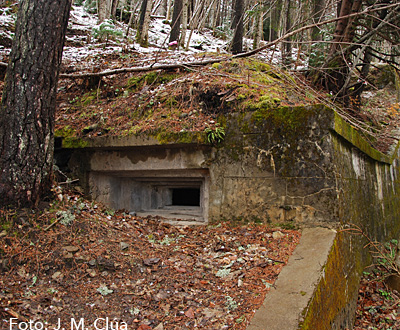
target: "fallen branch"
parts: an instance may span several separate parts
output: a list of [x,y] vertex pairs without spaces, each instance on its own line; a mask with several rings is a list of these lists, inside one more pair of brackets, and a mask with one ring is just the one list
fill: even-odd
[[212,59],[204,61],[190,62],[179,63],[173,64],[166,64],[152,65],[141,67],[128,67],[100,72],[94,73],[65,74],[60,74],[59,77],[66,79],[76,79],[94,77],[100,77],[118,74],[133,72],[142,72],[162,70],[170,70],[174,69],[191,67],[202,66],[222,61],[226,61],[231,59],[231,57],[226,57],[224,58]]
[[58,217],[55,221],[45,228],[42,230],[47,231],[51,228],[61,220],[61,217]]

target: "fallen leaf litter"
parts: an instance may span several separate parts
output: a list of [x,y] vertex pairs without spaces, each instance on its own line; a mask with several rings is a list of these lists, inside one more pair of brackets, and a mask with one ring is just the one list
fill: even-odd
[[[273,228],[263,225],[234,225],[227,222],[207,226],[175,227],[156,218],[143,218],[131,216],[121,211],[113,211],[70,194],[58,205],[50,205],[48,210],[41,212],[1,210],[1,217],[13,220],[13,227],[1,234],[0,313],[2,321],[1,328],[9,327],[9,318],[16,318],[20,321],[34,320],[46,323],[47,329],[57,328],[58,318],[62,324],[70,324],[71,318],[84,319],[86,328],[92,329],[94,320],[101,318],[113,320],[114,324],[126,324],[128,329],[245,329],[254,313],[261,305],[264,299],[300,238],[299,231]],[[58,220],[57,224],[47,229],[51,223]]]

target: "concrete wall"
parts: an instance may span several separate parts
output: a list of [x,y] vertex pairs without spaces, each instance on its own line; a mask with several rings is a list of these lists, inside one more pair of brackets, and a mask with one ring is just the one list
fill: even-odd
[[[349,234],[346,229],[358,226],[372,239],[384,242],[400,236],[400,156],[396,144],[388,155],[381,153],[370,146],[365,139],[332,110],[322,106],[305,107],[270,109],[259,109],[251,113],[222,116],[218,119],[226,128],[226,137],[224,143],[216,147],[192,144],[184,145],[177,144],[173,141],[165,145],[160,145],[154,140],[145,147],[135,145],[130,147],[124,143],[87,143],[88,148],[74,151],[70,164],[80,176],[83,184],[93,197],[115,207],[134,207],[140,198],[147,199],[147,204],[156,200],[146,196],[150,191],[138,178],[154,178],[150,183],[166,181],[172,182],[196,180],[201,183],[203,220],[216,221],[220,219],[269,222],[276,224],[331,227],[339,229],[328,260],[324,268],[324,274],[304,315],[302,329],[341,329],[352,324],[360,277],[363,270],[371,261],[368,251],[362,247],[367,243],[361,236]],[[133,193],[140,189],[142,194]]]
[[331,131],[334,115],[323,107],[303,108],[287,108],[262,113],[236,114],[226,119],[229,124],[226,140],[223,147],[219,148],[210,162],[211,185],[210,192],[210,220],[218,218],[252,220],[274,223],[312,224],[321,223],[330,224],[338,222],[337,191],[334,166],[334,157]]

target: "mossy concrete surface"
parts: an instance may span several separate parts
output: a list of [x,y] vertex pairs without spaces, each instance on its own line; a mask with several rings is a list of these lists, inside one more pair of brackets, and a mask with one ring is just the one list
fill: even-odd
[[282,270],[275,284],[271,289],[266,298],[262,306],[255,314],[246,330],[288,330],[297,329],[303,317],[303,312],[312,298],[319,282],[325,277],[326,270],[324,266],[327,262],[328,257],[333,245],[336,231],[324,228],[307,228],[303,230],[301,239],[299,244],[294,251],[287,264]]
[[[73,152],[70,165],[80,169],[81,182],[87,183],[86,192],[97,192],[105,202],[113,196],[123,201],[123,184],[132,172],[136,180],[144,174],[154,184],[158,174],[154,171],[161,171],[167,184],[179,176],[188,184],[193,180],[198,180],[201,194],[205,196],[200,203],[204,218],[211,222],[223,220],[246,222],[264,222],[289,227],[322,227],[334,229],[338,232],[325,262],[320,265],[324,270],[315,287],[312,296],[302,311],[302,319],[297,326],[303,329],[342,329],[352,326],[359,282],[363,269],[372,262],[369,251],[363,248],[367,242],[360,236],[350,234],[347,230],[353,227],[361,228],[371,239],[383,242],[400,236],[400,158],[398,146],[393,146],[391,154],[383,154],[369,145],[361,134],[329,108],[322,105],[283,107],[270,101],[267,106],[262,102],[251,111],[220,114],[217,120],[225,130],[225,140],[219,145],[209,145],[195,134],[181,137],[165,135],[161,138],[155,136],[93,141],[85,147]],[[136,196],[131,186],[127,200]],[[101,177],[102,183],[96,185],[96,178]]]

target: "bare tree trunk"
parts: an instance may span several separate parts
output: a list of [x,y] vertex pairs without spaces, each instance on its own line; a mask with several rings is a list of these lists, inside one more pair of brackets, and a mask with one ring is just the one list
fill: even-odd
[[169,21],[170,21],[171,17],[171,16],[172,0],[165,0],[167,1],[167,5],[166,20]]
[[68,20],[72,0],[22,0],[19,5],[18,18],[16,24],[15,38],[13,43],[8,66],[0,113],[0,205],[4,206],[9,204],[20,205],[35,205],[43,195],[50,192],[52,183],[54,140],[54,127],[56,103],[57,83]]
[[175,0],[174,4],[172,21],[171,24],[171,31],[169,41],[170,43],[174,41],[179,41],[180,29],[181,20],[182,14],[182,0]]
[[263,10],[263,6],[261,2],[258,2],[258,5],[255,18],[254,21],[254,30],[253,45],[253,49],[255,49],[259,47],[260,42],[262,38],[263,30],[263,18],[264,14]]
[[[290,31],[291,27],[291,7],[292,3],[291,0],[285,0],[284,5],[283,16],[284,20],[283,25],[284,28],[282,32],[283,35],[287,34]],[[291,38],[288,38],[283,41],[282,46],[282,59],[283,65],[289,66],[291,62],[292,58],[292,47]]]
[[274,3],[272,10],[270,12],[269,36],[268,40],[271,41],[276,40],[280,35],[279,31],[280,29],[280,18],[282,14],[282,1],[284,0],[275,0]]
[[98,19],[99,23],[101,23],[105,20],[110,18],[111,16],[112,0],[99,0],[97,1],[97,5],[98,11],[97,9],[98,15]]
[[127,38],[128,37],[130,28],[132,27],[135,16],[135,13],[140,3],[139,1],[134,5],[132,0],[130,7],[131,12],[130,17],[127,28],[125,34],[125,38]]
[[110,13],[111,11],[110,15],[113,20],[116,20],[116,14],[119,2],[119,0],[112,0],[111,3],[111,8]]
[[237,54],[243,52],[243,27],[244,5],[244,0],[236,0],[235,2],[234,15],[234,23],[235,21],[234,30],[235,28],[234,33],[231,50],[233,54]]
[[137,30],[137,37],[136,39],[139,44],[143,47],[147,47],[148,45],[148,33],[150,22],[150,17],[152,4],[152,0],[143,0],[141,10],[138,27]]
[[[326,4],[326,0],[313,0],[312,5],[312,21],[316,23],[320,21],[324,14]],[[322,39],[322,35],[320,32],[320,28],[316,27],[314,27],[311,31],[311,40],[314,41],[321,41]]]
[[212,28],[214,34],[216,29],[216,28],[220,23],[220,12],[221,2],[222,1],[218,0],[216,2],[216,7],[215,12],[214,19],[212,23]]
[[180,39],[180,44],[184,49],[185,45],[186,35],[187,30],[188,16],[188,0],[183,0],[182,19],[182,27]]
[[[339,20],[336,25],[335,33],[329,56],[325,66],[334,68],[328,71],[324,78],[324,83],[327,89],[335,94],[339,93],[341,91],[349,72],[348,62],[350,54],[349,52],[343,53],[340,50],[353,40],[356,27],[355,25],[356,17],[349,18],[343,18]],[[350,14],[360,11],[362,3],[362,0],[342,0],[340,8],[338,8],[340,18]]]

